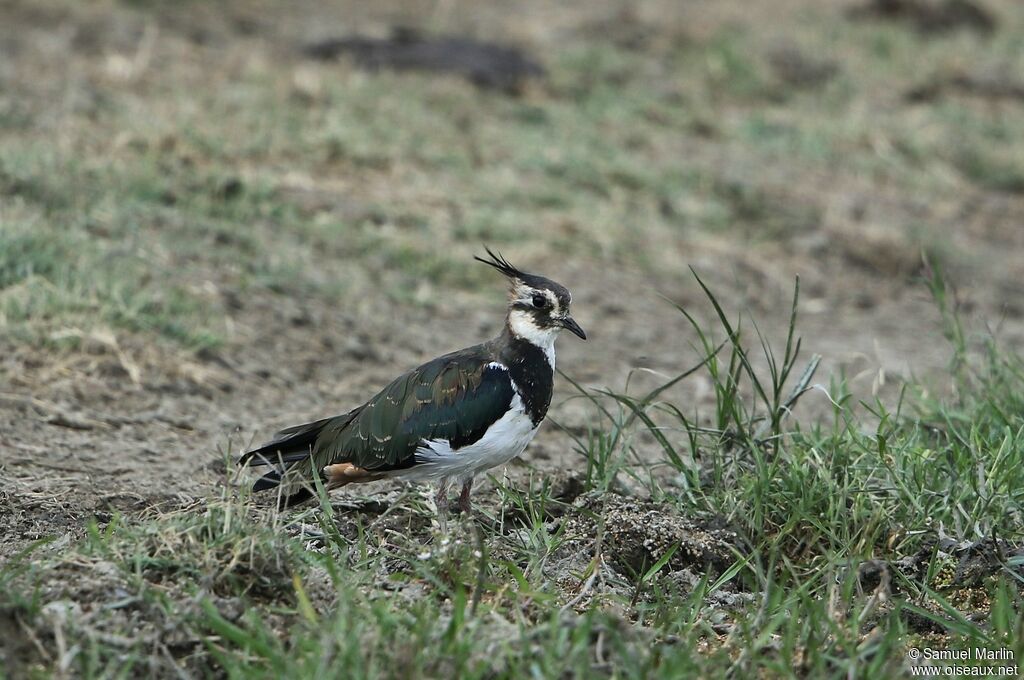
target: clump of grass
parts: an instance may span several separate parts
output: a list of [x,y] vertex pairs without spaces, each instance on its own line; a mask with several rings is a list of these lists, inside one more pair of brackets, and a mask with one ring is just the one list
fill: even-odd
[[[943,279],[937,273],[928,281],[942,310],[954,348],[955,401],[939,400],[909,384],[897,404],[854,403],[841,378],[826,391],[832,404],[833,420],[805,425],[793,417],[793,408],[811,386],[819,357],[802,364],[796,327],[799,287],[795,291],[782,353],[776,354],[753,321],[732,321],[712,291],[694,274],[717,319],[718,332],[701,325],[689,311],[679,308],[697,335],[698,365],[640,395],[610,391],[588,394],[605,426],[576,443],[590,463],[589,484],[612,489],[611,479],[624,472],[684,514],[716,518],[745,536],[750,551],[737,565],[736,579],[761,599],[755,617],[732,627],[729,638],[742,652],[731,668],[748,672],[832,674],[875,672],[891,673],[903,663],[902,650],[925,630],[944,631],[948,645],[1009,646],[1024,622],[1019,593],[1021,573],[1004,554],[1024,541],[1023,474],[1013,463],[1024,445],[1023,373],[1021,360],[988,340],[982,361],[969,362],[966,336]],[[668,389],[698,370],[711,380],[715,398],[710,427],[667,398]],[[956,564],[957,575],[986,542],[995,540],[1005,556],[987,561],[981,580],[959,576],[943,582],[931,568],[920,574],[907,566],[921,559]],[[971,597],[1001,611],[1001,623],[979,626]],[[660,448],[660,459],[644,458],[636,448],[636,426]],[[863,575],[863,564],[882,563],[883,580],[868,586]],[[754,328],[755,348],[749,348],[743,328]]]

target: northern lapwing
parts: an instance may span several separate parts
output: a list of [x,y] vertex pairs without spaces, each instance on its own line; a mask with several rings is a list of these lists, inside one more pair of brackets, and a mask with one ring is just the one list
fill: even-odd
[[488,259],[475,258],[505,275],[511,288],[504,327],[495,339],[436,358],[398,377],[366,403],[344,414],[283,429],[268,443],[243,455],[238,464],[273,468],[253,485],[253,491],[278,489],[280,507],[290,506],[313,497],[313,475],[318,475],[328,491],[352,483],[386,479],[439,482],[436,497],[440,523],[444,528],[450,484],[461,483],[459,507],[468,513],[474,477],[521,454],[538,431],[551,401],[555,360],[554,342],[560,330],[567,329],[585,341],[586,333],[569,314],[571,295],[565,287],[544,277],[519,270],[502,257],[487,249]]

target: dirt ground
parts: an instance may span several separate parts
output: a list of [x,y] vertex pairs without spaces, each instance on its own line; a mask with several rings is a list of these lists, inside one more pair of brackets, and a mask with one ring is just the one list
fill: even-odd
[[[453,293],[448,304],[404,304],[377,291],[373,266],[350,260],[358,296],[283,299],[270,291],[250,290],[228,311],[233,335],[223,346],[196,352],[146,334],[105,327],[64,330],[82,336],[74,349],[38,345],[13,332],[0,334],[0,559],[43,535],[80,535],[88,518],[189,504],[222,484],[242,484],[229,459],[282,426],[348,410],[401,371],[438,354],[491,336],[501,323],[501,282],[495,277],[474,291]],[[787,166],[750,167],[737,145],[695,132],[680,139],[680,148],[706,167],[743,168],[741,182],[754,175],[773,215],[795,199],[814,207],[812,223],[783,239],[752,238],[750,230],[683,230],[661,250],[663,258],[645,271],[619,257],[531,240],[501,248],[514,263],[564,282],[574,293],[574,314],[591,336],[586,344],[565,336],[558,344],[559,367],[585,386],[622,388],[632,369],[645,368],[666,376],[694,363],[693,334],[683,318],[658,296],[663,294],[710,320],[712,311],[686,268],[689,264],[703,275],[728,310],[750,313],[771,338],[783,333],[794,275],[801,275],[800,331],[806,356],[823,355],[819,383],[843,370],[859,395],[894,399],[903,377],[938,375],[951,358],[937,310],[921,281],[921,249],[941,240],[962,307],[972,320],[990,324],[1009,348],[1024,348],[1023,194],[956,179],[957,191],[910,194],[852,166],[812,175]],[[144,98],[161,89],[160,60],[187,56],[194,68],[218,71],[221,59],[249,58],[300,71],[308,62],[295,48],[313,38],[353,29],[379,34],[396,21],[513,40],[542,56],[560,40],[609,25],[695,41],[737,21],[750,27],[772,15],[795,16],[809,4],[792,1],[751,8],[745,2],[685,3],[671,21],[657,26],[662,4],[641,4],[635,11],[613,3],[581,3],[542,10],[496,3],[463,16],[455,2],[418,3],[354,12],[351,6],[313,4],[286,13],[275,5],[231,3],[225,12],[197,2],[186,14],[161,3],[97,3],[81,6],[0,2],[0,46],[7,55],[0,76],[24,94],[29,115],[43,115],[65,79],[137,54],[140,25],[158,28],[150,74],[129,88]],[[584,465],[567,438],[549,423],[526,454],[527,464],[510,464],[510,477]],[[559,378],[551,416],[565,426],[585,427],[592,413]],[[699,410],[711,388],[698,378],[681,385],[677,400]],[[439,256],[450,270],[477,267],[468,257],[480,247],[468,242]],[[231,296],[231,283],[210,270],[221,296]],[[812,393],[802,407],[825,409],[825,397]],[[781,20],[777,36],[759,37],[761,45],[785,40]],[[824,3],[837,15],[856,3]],[[987,102],[980,106],[1020,108],[1019,102]],[[384,486],[358,489],[360,494],[384,493]],[[544,102],[542,91],[523,95]],[[487,502],[489,483],[477,492]]]

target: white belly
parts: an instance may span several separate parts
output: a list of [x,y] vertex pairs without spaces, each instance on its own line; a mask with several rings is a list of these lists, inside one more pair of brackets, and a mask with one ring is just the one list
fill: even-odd
[[510,411],[490,426],[479,440],[456,450],[452,449],[447,440],[429,440],[416,451],[418,463],[414,466],[394,473],[393,477],[413,481],[438,479],[451,476],[468,478],[504,463],[521,454],[539,429],[526,413],[520,397],[516,394],[513,398]]

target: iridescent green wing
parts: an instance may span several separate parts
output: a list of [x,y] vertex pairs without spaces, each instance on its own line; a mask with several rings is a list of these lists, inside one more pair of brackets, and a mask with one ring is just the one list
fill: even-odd
[[336,422],[328,422],[321,430],[313,448],[313,456],[317,468],[340,462],[349,462],[360,468],[384,471],[409,467],[415,464],[415,452],[425,440],[445,439],[454,450],[479,440],[491,425],[508,411],[514,395],[511,379],[505,368],[493,362],[482,345],[435,359],[396,379],[368,402],[353,417],[341,415]]

